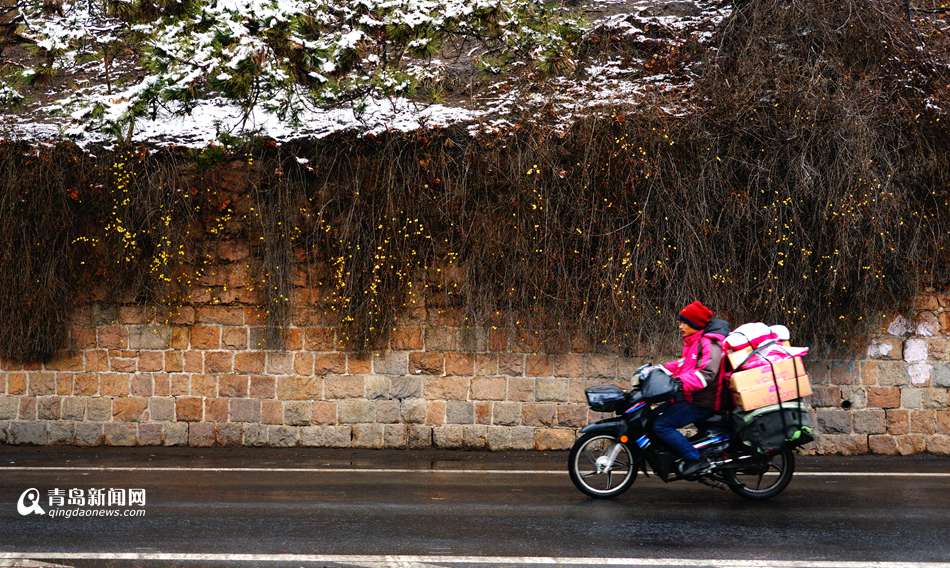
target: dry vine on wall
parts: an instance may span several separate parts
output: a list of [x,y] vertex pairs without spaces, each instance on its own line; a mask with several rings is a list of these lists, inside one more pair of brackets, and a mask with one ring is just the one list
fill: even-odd
[[[279,146],[262,141],[199,152],[128,147],[91,156],[67,144],[39,150],[18,142],[0,144],[0,235],[8,245],[0,260],[0,356],[41,360],[63,345],[70,312],[79,301],[132,301],[163,307],[171,319],[177,306],[199,302],[259,302],[266,317],[268,346],[279,348],[284,327],[300,312],[313,309],[354,349],[376,348],[404,311],[421,302],[459,309],[474,324],[546,330],[545,348],[560,349],[574,336],[633,351],[669,338],[670,318],[682,304],[698,297],[735,322],[752,319],[787,322],[801,340],[834,349],[879,322],[881,312],[904,308],[922,286],[948,283],[950,135],[938,109],[947,108],[946,43],[910,26],[899,7],[871,0],[758,2],[741,6],[722,28],[695,89],[631,109],[606,109],[561,131],[528,118],[502,134],[471,137],[463,127],[359,139],[345,136]],[[241,241],[251,254],[246,269],[255,297],[206,297],[194,291],[214,277],[217,243]]]

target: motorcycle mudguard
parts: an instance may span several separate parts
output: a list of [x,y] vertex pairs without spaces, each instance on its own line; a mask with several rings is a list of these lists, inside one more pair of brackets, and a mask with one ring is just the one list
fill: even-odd
[[618,437],[627,433],[629,428],[627,422],[620,416],[609,418],[588,425],[581,429],[582,434],[594,432],[599,433],[610,434]]

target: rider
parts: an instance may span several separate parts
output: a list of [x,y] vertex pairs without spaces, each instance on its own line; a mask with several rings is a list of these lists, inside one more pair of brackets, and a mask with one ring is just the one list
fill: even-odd
[[678,429],[692,423],[701,422],[714,415],[719,406],[718,402],[722,387],[719,383],[723,335],[710,330],[703,332],[713,319],[714,313],[699,301],[694,301],[678,312],[679,327],[683,342],[682,359],[665,363],[664,367],[682,384],[683,398],[668,407],[654,422],[653,429],[657,436],[661,439],[684,460],[683,475],[689,479],[709,469],[709,464]]

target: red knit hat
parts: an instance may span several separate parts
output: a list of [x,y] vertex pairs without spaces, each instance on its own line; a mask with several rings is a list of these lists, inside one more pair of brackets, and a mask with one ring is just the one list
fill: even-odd
[[678,319],[693,328],[699,330],[703,330],[715,314],[711,310],[699,301],[694,301],[688,305],[679,312]]

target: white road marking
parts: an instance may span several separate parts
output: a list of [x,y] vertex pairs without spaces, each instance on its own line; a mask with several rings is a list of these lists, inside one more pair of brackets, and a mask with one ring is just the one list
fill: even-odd
[[902,562],[803,560],[763,560],[672,558],[631,558],[473,556],[423,555],[336,555],[280,554],[172,553],[41,552],[0,552],[0,559],[101,560],[173,561],[212,562],[290,562],[358,564],[378,564],[384,566],[418,566],[424,564],[479,564],[494,565],[517,564],[573,566],[681,566],[712,568],[950,568],[950,562]]
[[[469,469],[432,469],[410,468],[294,468],[276,467],[272,468],[260,467],[199,467],[165,466],[148,467],[144,466],[0,466],[0,471],[89,471],[112,472],[182,472],[289,473],[346,473],[455,474],[530,475],[567,475],[567,470]],[[950,478],[950,472],[866,472],[860,471],[840,472],[805,471],[795,473],[795,477],[899,477]]]

